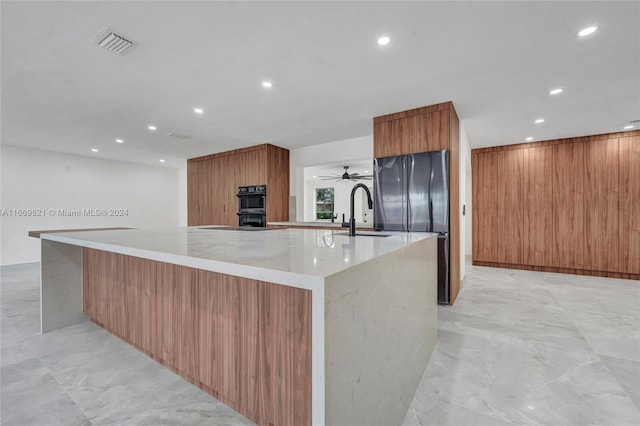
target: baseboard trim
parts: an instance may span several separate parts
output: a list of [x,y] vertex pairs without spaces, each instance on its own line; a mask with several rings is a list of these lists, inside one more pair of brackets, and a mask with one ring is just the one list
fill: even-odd
[[481,266],[514,269],[548,272],[571,274],[577,275],[594,276],[622,279],[640,280],[640,274],[623,273],[604,271],[598,271],[578,269],[554,267],[530,265],[526,265],[502,263],[473,260],[472,264],[475,266]]

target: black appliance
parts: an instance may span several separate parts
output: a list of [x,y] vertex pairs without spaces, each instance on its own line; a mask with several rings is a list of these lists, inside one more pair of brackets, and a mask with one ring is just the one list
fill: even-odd
[[243,186],[238,188],[237,196],[238,200],[238,210],[237,214],[239,218],[239,227],[266,227],[266,185],[255,185],[253,186]]
[[450,299],[449,288],[449,156],[447,150],[422,153],[387,157],[374,159],[374,184],[375,192],[374,215],[374,229],[380,231],[433,232],[438,234],[438,303],[447,305]]

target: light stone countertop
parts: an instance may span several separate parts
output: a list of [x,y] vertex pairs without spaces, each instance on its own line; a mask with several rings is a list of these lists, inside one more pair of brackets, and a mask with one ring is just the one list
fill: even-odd
[[41,234],[42,239],[113,252],[227,274],[303,288],[312,289],[324,283],[324,278],[431,237],[436,234],[422,233],[384,232],[390,237],[355,236],[350,238],[343,230],[275,229],[260,231],[247,231],[204,229],[200,227],[176,227],[157,229],[138,229]]
[[[288,222],[268,222],[267,225],[280,226],[292,226],[307,227],[330,228],[342,228],[342,222],[340,221],[333,222],[333,223],[329,221],[325,222],[321,221],[301,222],[295,222],[292,221]],[[370,223],[366,223],[356,222],[356,228],[366,228],[373,229],[373,225]]]

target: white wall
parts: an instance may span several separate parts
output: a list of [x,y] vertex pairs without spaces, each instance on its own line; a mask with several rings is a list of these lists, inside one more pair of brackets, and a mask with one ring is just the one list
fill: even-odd
[[[459,194],[460,216],[460,274],[461,280],[464,279],[466,272],[466,258],[467,248],[471,242],[471,229],[468,219],[471,213],[471,207],[467,200],[470,198],[471,189],[467,175],[470,174],[471,166],[471,150],[468,137],[461,121],[460,120],[459,131],[460,142],[459,161],[459,178],[460,190]],[[462,215],[462,206],[466,204],[465,215]]]
[[352,160],[373,159],[373,135],[337,141],[295,149],[290,151],[290,195],[296,197],[296,217],[290,220],[305,221],[305,212],[304,199],[305,189],[304,168],[306,167],[339,162],[348,162]]
[[[1,241],[0,264],[4,265],[40,261],[40,240],[27,236],[28,230],[35,230],[98,227],[126,227],[147,228],[178,225],[186,215],[186,202],[181,201],[186,198],[186,178],[181,179],[179,169],[139,165],[130,163],[2,145],[0,163],[0,209],[44,209],[44,215],[35,217],[3,215],[0,219]],[[126,216],[60,216],[57,209],[127,209]]]

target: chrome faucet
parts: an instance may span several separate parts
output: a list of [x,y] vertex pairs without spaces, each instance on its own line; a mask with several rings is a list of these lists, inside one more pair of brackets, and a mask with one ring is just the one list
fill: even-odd
[[373,209],[373,203],[370,192],[367,186],[361,183],[357,183],[353,188],[351,193],[350,204],[350,215],[351,215],[349,227],[350,228],[349,233],[350,236],[355,236],[356,234],[354,204],[355,193],[358,188],[363,188],[366,192],[369,209]]

